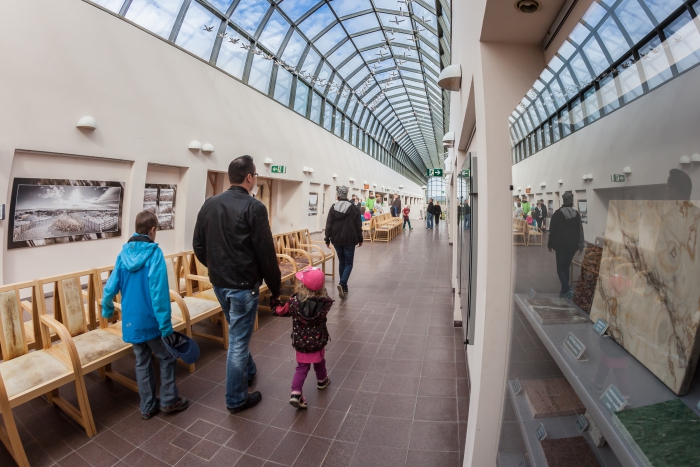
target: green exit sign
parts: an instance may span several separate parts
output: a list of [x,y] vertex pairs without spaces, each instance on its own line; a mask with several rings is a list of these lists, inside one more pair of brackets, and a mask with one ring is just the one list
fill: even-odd
[[625,182],[626,180],[626,176],[623,174],[612,174],[611,177],[611,181],[614,182]]
[[459,175],[463,178],[468,178],[470,177],[470,173],[469,169],[465,169],[461,171],[461,175]]
[[272,165],[271,168],[271,173],[278,173],[276,174],[286,173],[286,166],[280,165]]
[[435,168],[437,169],[427,169],[427,175],[428,177],[432,176],[439,177],[443,176],[443,169]]

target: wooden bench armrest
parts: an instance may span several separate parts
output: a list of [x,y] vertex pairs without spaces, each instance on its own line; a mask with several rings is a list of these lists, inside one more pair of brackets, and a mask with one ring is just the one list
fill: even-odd
[[[58,321],[52,317],[47,315],[43,315],[39,317],[41,325],[49,329],[53,329],[63,343],[66,347],[67,353],[76,378],[83,376],[82,367],[78,352],[72,337],[66,327]],[[50,338],[50,332],[45,332],[45,334],[49,334],[49,338],[45,338],[46,336],[42,339],[45,351],[51,348],[52,342]]]
[[210,282],[210,281],[209,277],[191,274],[185,274],[185,279],[194,280],[199,281]]
[[33,309],[32,305],[25,300],[21,300],[20,303],[20,304],[23,309],[31,314],[33,313]]
[[169,288],[169,293],[171,298],[175,301],[180,309],[183,319],[187,326],[191,325],[190,324],[190,317],[189,310],[185,302],[179,293]]
[[292,257],[288,255],[282,254],[276,254],[277,258],[280,259],[284,259],[291,263],[294,269],[294,273],[298,272],[298,267],[296,263]]
[[321,254],[322,256],[321,260],[325,260],[325,254],[323,250],[318,245],[306,244],[299,244],[298,246],[304,247],[318,250]]
[[300,249],[288,248],[283,249],[284,253],[291,253],[289,252],[299,253],[307,257],[310,267],[312,264],[312,259],[310,255],[307,251]]

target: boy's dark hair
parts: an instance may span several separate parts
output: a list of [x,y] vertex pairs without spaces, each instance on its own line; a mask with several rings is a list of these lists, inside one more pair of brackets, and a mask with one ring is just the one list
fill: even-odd
[[147,235],[153,227],[158,227],[158,218],[153,212],[148,210],[144,210],[137,214],[135,224],[135,229],[136,233],[143,235]]
[[363,205],[360,210],[362,215],[363,214],[364,214],[366,210],[366,209]]
[[231,184],[240,184],[244,182],[247,176],[255,173],[256,168],[252,157],[248,155],[244,155],[235,159],[229,164],[228,173],[229,180]]

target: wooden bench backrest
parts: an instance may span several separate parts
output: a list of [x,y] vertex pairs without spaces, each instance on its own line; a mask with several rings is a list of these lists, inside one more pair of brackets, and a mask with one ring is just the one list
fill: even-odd
[[184,257],[183,253],[165,255],[166,269],[168,281],[168,288],[179,294],[180,289],[180,281],[181,273],[184,263]]
[[[13,284],[0,287],[0,348],[3,360],[9,360],[24,355],[28,353],[28,345],[24,326],[23,311],[20,292],[24,289],[31,289],[31,295],[32,309],[36,311],[37,301],[37,291],[36,282],[29,282]],[[37,314],[33,312],[33,318],[36,322]]]
[[[43,284],[52,284],[54,291],[53,303],[54,307],[54,317],[66,327],[72,337],[88,332],[88,326],[86,319],[85,300],[87,300],[87,320],[90,324],[90,328],[93,328],[96,322],[96,313],[95,315],[97,297],[96,290],[97,274],[96,270],[91,269],[39,280],[38,292],[43,291]],[[83,277],[87,280],[87,297],[83,295],[82,282]],[[41,305],[39,309],[43,313]]]

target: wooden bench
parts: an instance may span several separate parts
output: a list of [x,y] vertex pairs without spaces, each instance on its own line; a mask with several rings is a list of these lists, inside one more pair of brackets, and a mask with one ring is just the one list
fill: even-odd
[[[324,241],[316,241],[312,240],[308,229],[300,230],[272,235],[276,245],[276,250],[279,246],[281,253],[291,256],[296,263],[299,270],[309,266],[320,266],[326,275],[335,276],[335,259],[336,255],[333,247],[326,248]],[[332,259],[332,269],[330,274],[326,273],[326,262]]]
[[513,225],[512,229],[513,241],[513,245],[527,245],[527,233],[526,229],[527,225],[524,219],[517,218],[513,218]]
[[388,242],[395,238],[400,234],[402,221],[401,218],[393,217],[388,213],[375,216],[371,219],[374,224],[373,230],[375,241],[381,241]]

